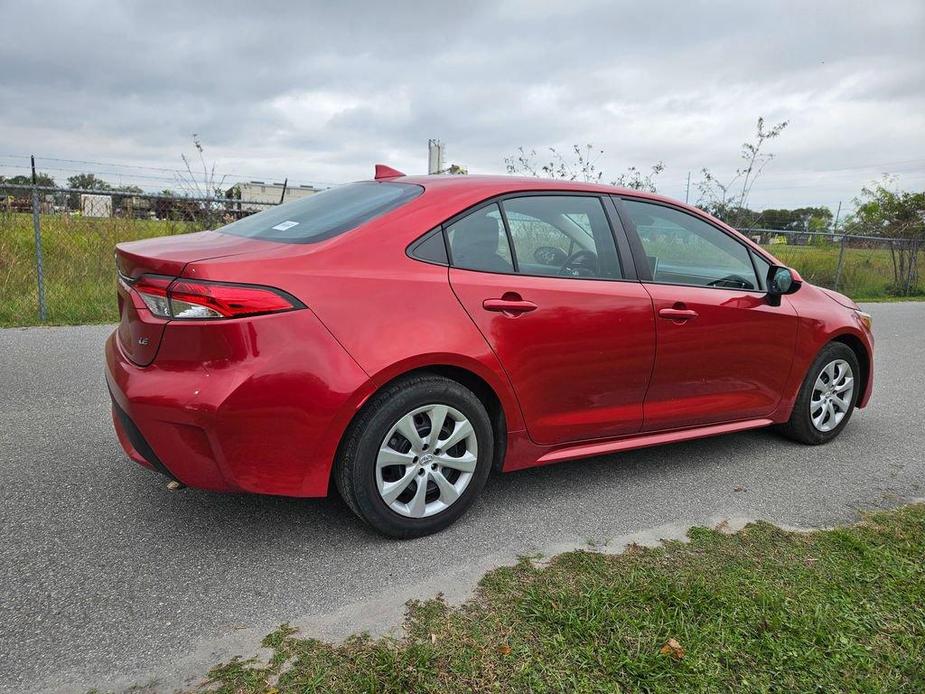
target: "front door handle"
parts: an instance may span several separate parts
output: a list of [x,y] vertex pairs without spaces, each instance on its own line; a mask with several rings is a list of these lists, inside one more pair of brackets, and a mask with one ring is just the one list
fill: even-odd
[[663,308],[658,311],[659,317],[675,321],[687,321],[698,317],[698,313],[696,311],[689,309]]
[[533,311],[538,308],[535,303],[521,299],[518,294],[509,298],[508,294],[501,298],[484,299],[483,304],[483,308],[487,311],[500,312],[510,316],[514,316]]

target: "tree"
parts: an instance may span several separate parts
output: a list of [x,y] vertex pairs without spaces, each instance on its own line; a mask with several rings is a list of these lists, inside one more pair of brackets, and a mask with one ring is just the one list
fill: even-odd
[[886,175],[882,180],[863,188],[855,200],[856,210],[845,226],[848,233],[887,237],[903,241],[890,243],[894,279],[890,292],[899,295],[908,295],[914,292],[918,281],[917,255],[925,240],[925,192],[913,193],[894,190],[895,178]]
[[[32,179],[31,175],[19,175],[11,177],[0,176],[0,185],[4,184],[17,185],[32,185]],[[49,187],[55,187],[55,181],[51,175],[37,171],[36,178],[36,182],[38,186]]]
[[[95,191],[103,193],[113,190],[109,183],[92,173],[79,173],[67,179],[69,188],[80,190]],[[80,193],[72,193],[68,196],[69,200],[69,207],[75,210],[80,208]]]
[[833,223],[833,215],[830,209],[826,207],[805,207],[794,209],[767,209],[760,212],[748,211],[754,220],[754,225],[761,228],[800,231],[808,230],[821,232],[830,231]]
[[767,142],[778,137],[788,125],[788,121],[783,121],[766,130],[764,117],[758,117],[754,140],[743,143],[740,154],[743,164],[725,184],[707,168],[702,169],[703,178],[697,185],[701,195],[698,205],[734,227],[744,227],[751,226],[754,220],[754,214],[747,207],[751,191],[766,165],[773,159],[774,155],[763,151]]
[[[3,188],[3,184],[6,183],[12,186],[32,186],[32,174],[25,176],[0,176],[0,198],[12,197],[15,198],[26,198],[32,195],[31,191],[23,190],[20,188]],[[45,173],[38,171],[35,175],[35,181],[37,185],[51,188],[55,188],[55,179]]]
[[[511,174],[596,183],[603,183],[605,174],[598,167],[596,161],[604,154],[604,150],[598,149],[589,143],[583,146],[575,144],[567,155],[553,147],[549,147],[550,157],[548,161],[539,161],[536,150],[525,151],[524,147],[519,147],[515,153],[505,158],[506,171]],[[618,185],[652,192],[656,191],[655,179],[665,168],[661,161],[651,166],[650,173],[643,174],[635,165],[630,167],[616,179],[609,181],[611,185]]]
[[112,190],[112,186],[106,181],[101,179],[92,173],[80,173],[68,178],[68,187],[81,190],[100,191],[102,192]]

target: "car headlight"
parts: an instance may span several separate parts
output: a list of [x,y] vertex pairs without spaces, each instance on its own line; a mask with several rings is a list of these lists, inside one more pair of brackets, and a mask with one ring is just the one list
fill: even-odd
[[870,314],[860,310],[855,310],[855,313],[861,322],[866,328],[868,331],[872,331],[872,318]]

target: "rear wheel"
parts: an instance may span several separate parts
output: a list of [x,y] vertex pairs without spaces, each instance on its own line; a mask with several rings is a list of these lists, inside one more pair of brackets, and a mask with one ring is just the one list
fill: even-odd
[[805,378],[788,422],[780,428],[782,433],[792,439],[810,445],[818,445],[834,439],[847,424],[853,412],[858,394],[860,369],[856,354],[843,343],[833,342],[825,346],[820,352]]
[[409,538],[437,532],[451,524],[467,510],[483,487],[490,470],[494,443],[490,420],[483,404],[473,393],[459,383],[436,375],[423,374],[398,381],[374,397],[351,427],[343,445],[334,480],[341,495],[353,511],[381,533],[394,537]]

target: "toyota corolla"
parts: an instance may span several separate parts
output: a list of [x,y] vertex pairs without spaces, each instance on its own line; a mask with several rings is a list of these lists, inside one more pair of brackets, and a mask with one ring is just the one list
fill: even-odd
[[106,344],[106,371],[118,439],[130,458],[167,476],[173,486],[302,497],[323,497],[335,488],[354,512],[378,531],[394,537],[416,537],[448,527],[472,505],[493,470],[506,471],[769,426],[804,444],[823,444],[836,437],[871,396],[873,341],[869,316],[844,295],[813,286],[749,239],[702,211],[660,196],[600,185],[525,178],[462,176],[411,177],[380,165],[374,180],[348,184],[249,216],[212,231],[119,244],[116,251],[121,322]]

